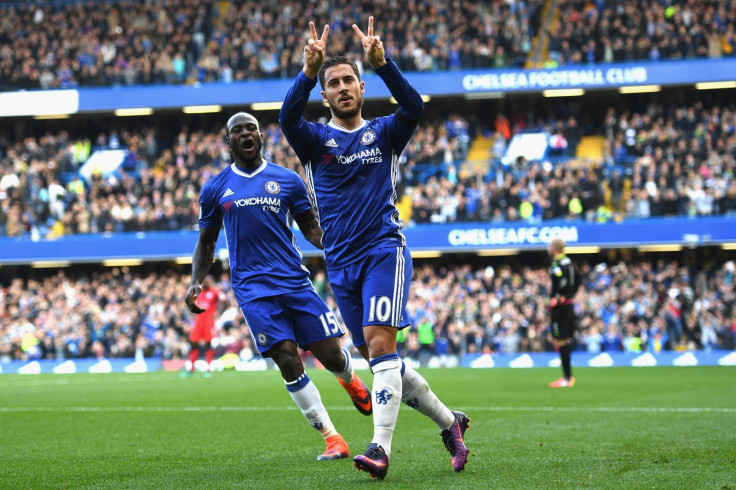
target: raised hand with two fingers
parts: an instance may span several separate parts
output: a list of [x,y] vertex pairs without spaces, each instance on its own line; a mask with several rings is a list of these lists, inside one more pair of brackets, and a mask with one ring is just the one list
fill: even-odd
[[351,25],[353,29],[360,38],[367,60],[374,70],[386,64],[385,53],[384,47],[380,37],[374,34],[374,20],[373,16],[370,16],[367,32],[367,35],[363,33],[359,27],[355,24]]
[[316,28],[314,22],[309,22],[311,37],[304,49],[305,57],[305,64],[303,70],[304,74],[311,78],[316,78],[324,61],[326,48],[326,43],[329,33],[329,25],[325,24],[321,37],[318,38]]

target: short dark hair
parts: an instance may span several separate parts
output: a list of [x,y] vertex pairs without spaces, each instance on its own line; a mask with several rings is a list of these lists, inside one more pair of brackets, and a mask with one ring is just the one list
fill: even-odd
[[319,71],[318,76],[320,84],[323,90],[325,87],[325,73],[327,69],[333,66],[344,64],[351,66],[356,76],[358,81],[360,82],[360,74],[359,69],[357,65],[353,60],[343,56],[338,55],[325,59]]

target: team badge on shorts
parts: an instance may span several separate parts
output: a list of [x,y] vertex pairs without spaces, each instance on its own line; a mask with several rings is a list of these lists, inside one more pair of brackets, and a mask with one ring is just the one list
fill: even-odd
[[263,333],[258,333],[257,338],[258,343],[263,346],[265,346],[268,342],[268,340],[267,336]]
[[376,132],[371,129],[367,129],[361,136],[360,143],[363,145],[368,145],[375,141],[376,137]]
[[265,185],[265,190],[270,193],[272,194],[276,194],[280,192],[280,184],[275,181],[267,181]]

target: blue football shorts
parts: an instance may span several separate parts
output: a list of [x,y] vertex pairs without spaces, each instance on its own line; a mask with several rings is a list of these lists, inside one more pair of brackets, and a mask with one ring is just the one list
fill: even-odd
[[345,323],[352,336],[354,345],[358,347],[365,344],[363,327],[369,325],[379,325],[390,326],[401,329],[410,325],[405,311],[413,270],[411,255],[407,247],[383,247],[374,249],[361,260],[339,269],[328,269],[328,277],[339,308]]
[[344,336],[344,330],[333,313],[315,291],[311,290],[283,294],[276,296],[258,298],[241,305],[241,310],[250,330],[254,343],[261,355],[268,357],[268,350],[281,341],[290,340],[296,343],[300,348],[307,350],[309,345],[324,340]]

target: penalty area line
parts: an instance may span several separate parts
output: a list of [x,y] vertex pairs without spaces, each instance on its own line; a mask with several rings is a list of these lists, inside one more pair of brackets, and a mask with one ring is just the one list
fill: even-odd
[[[83,406],[71,407],[0,407],[0,413],[79,412],[221,412],[298,411],[296,406],[188,406],[183,407],[173,406],[109,406],[105,407]],[[523,407],[501,406],[483,406],[471,407],[458,407],[467,412],[587,412],[610,413],[736,413],[736,408],[706,407],[559,407],[543,406],[535,407],[529,406]],[[331,406],[325,408],[329,411],[351,411],[356,410],[351,406]],[[402,406],[402,411],[411,409]]]

